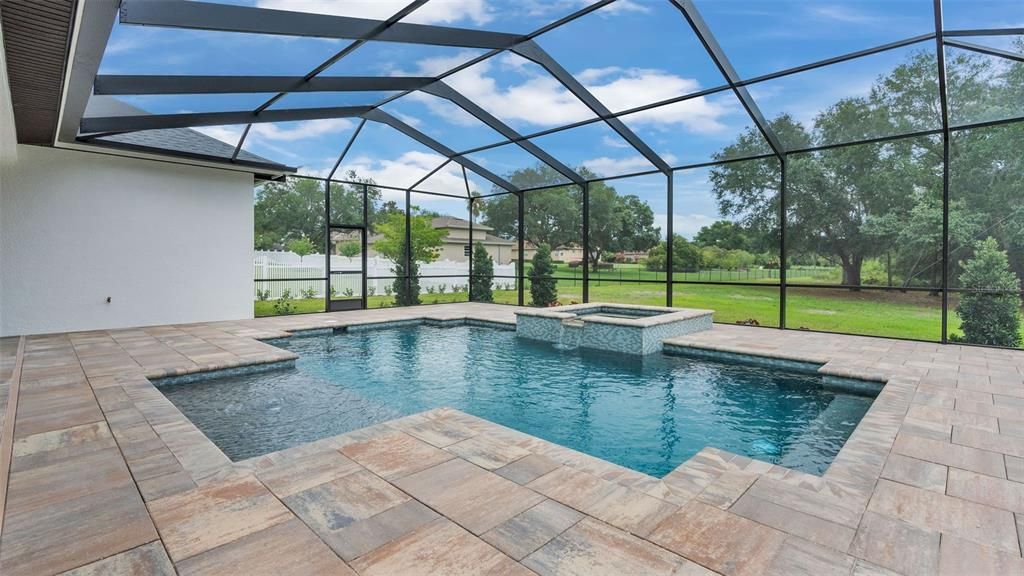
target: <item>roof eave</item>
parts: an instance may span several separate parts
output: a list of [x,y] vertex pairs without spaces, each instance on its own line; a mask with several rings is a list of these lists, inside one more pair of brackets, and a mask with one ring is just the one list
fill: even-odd
[[155,156],[201,161],[213,167],[217,167],[250,172],[257,178],[267,180],[273,180],[285,175],[295,174],[298,168],[280,164],[255,162],[237,159],[233,162],[224,157],[179,151],[156,147],[151,147],[127,143],[96,140],[91,140],[78,143],[93,148],[103,148],[137,152]]

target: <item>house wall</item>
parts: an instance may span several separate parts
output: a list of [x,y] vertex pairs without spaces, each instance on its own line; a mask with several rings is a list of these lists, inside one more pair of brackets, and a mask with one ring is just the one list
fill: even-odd
[[252,317],[253,255],[253,179],[252,174],[67,150],[18,145],[16,162],[3,166],[0,211],[0,335],[8,335],[246,318]]
[[[582,261],[583,257],[583,252],[581,248],[559,248],[551,250],[551,256],[552,260],[566,263],[577,260]],[[531,261],[536,254],[536,248],[528,245],[524,249],[524,260]],[[512,258],[518,260],[518,247],[513,247]]]
[[[457,262],[467,262],[471,259],[465,255],[465,247],[468,243],[468,237],[462,240],[453,238],[449,236],[440,247],[438,252],[440,260],[449,260]],[[504,265],[512,262],[512,246],[484,243],[485,249],[497,265]]]

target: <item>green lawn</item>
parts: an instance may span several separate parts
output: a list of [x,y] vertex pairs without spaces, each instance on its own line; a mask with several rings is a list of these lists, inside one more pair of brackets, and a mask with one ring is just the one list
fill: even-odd
[[[865,290],[858,291],[798,288],[788,288],[787,293],[787,327],[870,335],[937,341],[941,335],[941,297],[925,292],[906,293]],[[779,317],[778,286],[750,286],[678,284],[673,287],[673,305],[679,307],[704,308],[715,310],[715,321],[725,323],[755,321],[762,326],[777,326]],[[591,280],[590,301],[660,305],[665,303],[665,285],[641,283],[625,283]],[[578,280],[558,280],[559,302],[566,304],[582,302],[582,282]],[[463,293],[421,294],[421,301],[426,304],[468,301],[468,294]],[[321,312],[324,308],[322,299],[294,300],[296,313]],[[373,296],[368,298],[368,308],[379,308],[393,305],[393,296]],[[517,292],[494,291],[495,303],[517,304]],[[255,302],[256,317],[274,315],[273,301]],[[959,331],[959,319],[952,312],[949,317],[950,334]],[[529,303],[529,284],[527,280],[525,299]],[[955,298],[951,297],[950,308],[956,305]]]
[[[892,293],[865,290],[859,291],[788,288],[787,293],[787,327],[937,341],[941,335],[941,298],[924,293]],[[779,326],[779,291],[777,286],[747,286],[679,284],[673,286],[673,306],[715,309],[715,321],[725,323],[755,320],[762,326]],[[589,300],[654,305],[665,305],[665,289],[663,285],[639,283],[625,284],[591,282]],[[564,304],[582,301],[582,283],[564,280],[559,282],[559,300]],[[958,329],[958,320],[953,314],[950,318],[950,331]]]
[[[751,268],[742,270],[705,270],[698,272],[674,272],[674,280],[691,282],[708,281],[731,281],[769,283],[778,283],[779,270],[774,269]],[[663,281],[667,275],[663,272],[648,271],[642,264],[616,263],[612,269],[591,270],[589,276],[591,280],[643,281],[654,280]],[[834,284],[839,281],[839,269],[832,267],[790,267],[787,273],[790,282],[813,283],[829,283]],[[566,263],[555,264],[554,277],[582,280],[583,275],[582,267],[569,267]],[[528,261],[525,267],[528,274],[532,266]]]

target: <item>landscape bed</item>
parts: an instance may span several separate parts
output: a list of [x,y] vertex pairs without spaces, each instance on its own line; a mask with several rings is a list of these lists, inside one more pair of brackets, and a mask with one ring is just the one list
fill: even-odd
[[880,384],[837,386],[816,374],[814,364],[789,364],[782,367],[751,357],[744,361],[659,354],[638,356],[583,349],[562,350],[552,344],[518,339],[513,331],[458,323],[447,327],[420,325],[365,327],[351,331],[325,331],[273,342],[300,355],[293,368],[200,379],[156,381],[160,390],[234,461],[242,460],[429,409],[448,406],[660,478],[708,445],[812,473],[823,473],[870,406]]

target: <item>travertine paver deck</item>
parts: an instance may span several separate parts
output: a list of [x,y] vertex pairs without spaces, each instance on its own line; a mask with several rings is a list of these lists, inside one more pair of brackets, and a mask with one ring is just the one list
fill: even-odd
[[9,471],[0,537],[1,574],[554,574],[1024,574],[1024,352],[727,326],[670,341],[671,345],[822,363],[822,373],[886,380],[883,391],[826,473],[821,478],[708,448],[660,480],[451,409],[441,408],[233,464],[149,382],[147,378],[291,359],[291,354],[259,341],[294,331],[405,319],[513,321],[515,308],[480,304],[447,305],[0,339],[0,474]]

